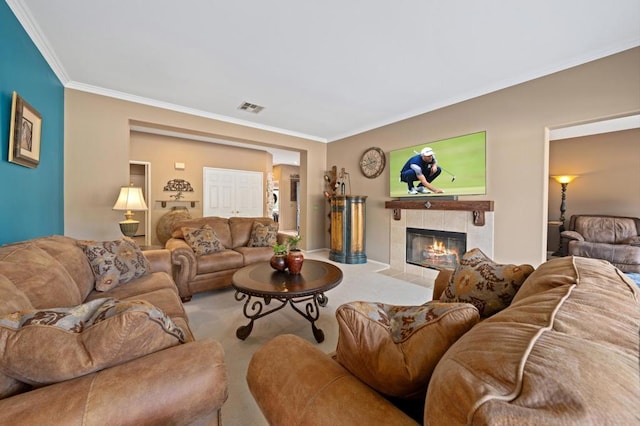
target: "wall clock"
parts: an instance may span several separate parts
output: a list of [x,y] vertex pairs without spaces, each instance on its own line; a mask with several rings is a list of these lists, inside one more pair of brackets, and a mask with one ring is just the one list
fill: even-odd
[[386,163],[386,158],[384,152],[379,148],[375,147],[371,147],[366,150],[363,154],[360,161],[360,168],[364,176],[371,179],[378,177],[383,171],[385,167]]

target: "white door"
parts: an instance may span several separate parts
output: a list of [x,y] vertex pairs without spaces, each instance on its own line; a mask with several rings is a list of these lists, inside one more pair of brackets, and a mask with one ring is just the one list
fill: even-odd
[[234,216],[249,217],[263,217],[263,173],[228,169],[204,168],[203,173],[204,180],[203,185],[203,216],[209,216],[230,217]]

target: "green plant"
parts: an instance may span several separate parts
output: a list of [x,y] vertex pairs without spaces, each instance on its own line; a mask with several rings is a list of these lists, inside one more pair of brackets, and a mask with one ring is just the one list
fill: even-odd
[[303,236],[297,235],[295,236],[293,236],[289,237],[288,241],[288,245],[290,250],[298,250],[297,244],[301,241],[302,237]]
[[276,243],[273,247],[274,254],[277,255],[283,255],[287,254],[288,250],[288,245],[286,244],[280,244]]

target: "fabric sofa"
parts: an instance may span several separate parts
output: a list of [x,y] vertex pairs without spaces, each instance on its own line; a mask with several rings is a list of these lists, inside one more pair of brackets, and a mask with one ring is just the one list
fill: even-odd
[[599,215],[571,215],[568,230],[561,232],[562,245],[565,255],[570,255],[601,259],[609,261],[624,272],[640,272],[640,218]]
[[[248,386],[270,424],[346,425],[357,424],[430,425],[573,424],[638,424],[640,417],[640,361],[639,354],[640,294],[637,285],[607,261],[570,256],[551,260],[540,266],[526,278],[508,307],[479,321],[453,343],[440,358],[427,384],[426,397],[419,399],[390,397],[394,387],[389,384],[383,392],[360,371],[339,362],[344,343],[341,329],[336,354],[324,354],[306,340],[289,334],[276,337],[257,351],[250,362],[247,374]],[[359,329],[360,353],[349,354],[374,369],[385,371],[399,366],[387,363],[380,343],[374,340],[382,335],[378,321],[371,320],[366,327]],[[423,342],[423,356],[432,352],[432,341],[438,341],[445,328],[436,317],[437,332]],[[433,295],[439,297],[451,284],[446,273],[440,273]],[[382,362],[378,366],[367,358]],[[474,320],[467,313],[465,321]],[[416,360],[396,361],[408,363]]]
[[[86,425],[193,424],[220,424],[221,407],[227,398],[227,380],[223,349],[219,343],[211,340],[195,341],[171,274],[170,252],[166,250],[136,251],[121,243],[82,242],[66,236],[51,236],[21,242],[0,247],[0,346],[2,353],[0,364],[0,424],[82,424]],[[117,273],[109,267],[113,252],[118,260],[127,259]],[[127,260],[141,262],[142,268],[134,268],[141,274],[122,278],[133,270]],[[99,248],[97,257],[90,257],[93,248]],[[98,290],[98,282],[109,289]],[[95,271],[105,272],[96,276]]]
[[[170,250],[172,262],[174,266],[174,278],[182,300],[186,302],[196,293],[229,287],[234,273],[242,267],[261,261],[268,261],[273,255],[273,246],[276,241],[282,242],[285,237],[278,234],[278,223],[267,217],[233,217],[229,218],[217,217],[203,217],[176,222],[173,226],[171,237],[165,244],[165,248]],[[198,253],[198,239],[190,244],[185,238],[185,230],[196,232],[206,227],[211,229],[212,248],[204,253]]]

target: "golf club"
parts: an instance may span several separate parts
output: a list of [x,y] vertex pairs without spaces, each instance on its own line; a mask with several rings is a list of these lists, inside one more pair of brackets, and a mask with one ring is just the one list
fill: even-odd
[[[452,176],[451,182],[454,182],[456,178],[456,176],[441,166],[439,166],[441,170]],[[415,150],[412,151],[416,154],[420,154],[420,152],[419,152]]]

